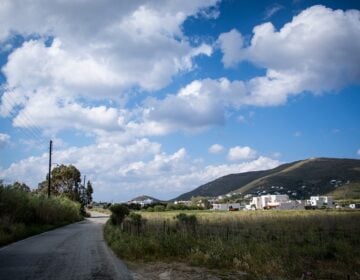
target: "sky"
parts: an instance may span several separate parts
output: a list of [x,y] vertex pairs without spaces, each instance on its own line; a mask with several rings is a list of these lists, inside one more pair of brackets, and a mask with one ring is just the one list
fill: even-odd
[[53,168],[58,164],[75,165],[94,186],[94,200],[120,202],[144,194],[163,199],[170,199],[219,177],[229,174],[273,168],[283,163],[314,157],[360,158],[360,1],[322,1],[300,0],[286,1],[184,0],[111,0],[95,1],[73,0],[28,0],[0,0],[0,178],[6,183],[17,181],[24,182],[33,188],[47,176],[49,141],[53,140]]

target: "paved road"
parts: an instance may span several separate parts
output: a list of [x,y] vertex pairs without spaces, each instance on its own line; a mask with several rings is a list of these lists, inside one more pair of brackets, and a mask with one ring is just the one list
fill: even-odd
[[7,246],[0,249],[0,280],[33,280],[72,280],[94,279],[99,280],[115,279],[119,280],[124,279],[131,279],[130,274],[125,266],[112,252],[107,246],[104,241],[102,233],[102,227],[107,218],[101,214],[93,214],[92,217],[78,223],[73,224],[20,241]]

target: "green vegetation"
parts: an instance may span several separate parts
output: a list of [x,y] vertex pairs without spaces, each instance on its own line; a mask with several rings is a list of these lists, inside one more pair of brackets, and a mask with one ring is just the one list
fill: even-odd
[[111,214],[110,219],[110,220],[113,225],[121,225],[124,219],[128,214],[129,216],[129,210],[125,205],[121,204],[115,204],[110,207]]
[[346,184],[341,186],[337,188],[328,195],[334,196],[332,197],[336,200],[344,199],[342,200],[355,200],[359,201],[360,199],[360,183],[354,182],[352,183]]
[[0,246],[4,245],[31,235],[39,233],[59,226],[78,221],[82,218],[80,214],[80,204],[71,200],[64,196],[55,196],[48,198],[42,194],[31,193],[29,188],[22,184],[16,183],[12,185],[4,186],[0,181]]
[[198,211],[152,212],[141,212],[142,216],[126,217],[120,226],[107,223],[104,231],[107,242],[119,257],[132,261],[136,260],[151,261],[181,261],[195,265],[228,270],[234,270],[247,272],[249,277],[256,279],[266,276],[270,279],[299,279],[303,272],[310,271],[319,279],[346,279],[347,275],[353,276],[360,273],[360,246],[359,242],[360,222],[360,211],[256,211],[224,212]]
[[[64,165],[60,165],[51,170],[51,195],[59,196],[59,195],[68,197],[70,200],[79,202],[81,205],[81,210],[82,214],[85,214],[85,206],[92,202],[92,198],[93,188],[91,183],[89,180],[86,187],[81,184],[81,173],[75,166],[71,165],[68,166]],[[48,178],[39,184],[37,192],[43,194],[47,194],[48,182]]]

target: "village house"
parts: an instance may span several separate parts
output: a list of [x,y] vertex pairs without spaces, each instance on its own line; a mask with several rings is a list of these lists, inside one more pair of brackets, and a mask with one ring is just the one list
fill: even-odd
[[223,211],[233,211],[240,210],[241,206],[240,207],[240,203],[216,203],[212,205],[212,210]]
[[306,205],[318,208],[322,208],[324,207],[329,208],[333,208],[334,206],[333,198],[330,196],[311,196],[309,201],[308,199]]
[[289,201],[289,196],[287,195],[260,195],[262,196],[253,197],[253,198],[250,204],[251,206],[252,207],[256,209],[265,209],[276,208],[280,206],[281,204]]
[[151,204],[155,202],[154,199],[149,198],[145,196],[141,196],[143,197],[139,197],[134,199],[130,201],[128,201],[128,204],[138,204],[142,207],[144,207]]

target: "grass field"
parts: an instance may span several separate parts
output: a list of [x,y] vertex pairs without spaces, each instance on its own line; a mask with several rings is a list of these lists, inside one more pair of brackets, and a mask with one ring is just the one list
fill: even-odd
[[107,224],[104,231],[107,242],[120,257],[128,260],[161,261],[182,261],[198,266],[203,266],[227,270],[239,270],[248,273],[249,279],[279,279],[300,279],[303,272],[309,271],[316,275],[316,279],[347,279],[348,274],[353,279],[358,279],[360,274],[360,211],[258,211],[222,212],[200,211],[181,211],[182,214],[195,215],[197,219],[174,219],[180,212],[173,212],[138,212],[142,215],[143,221],[127,219],[121,227]]

